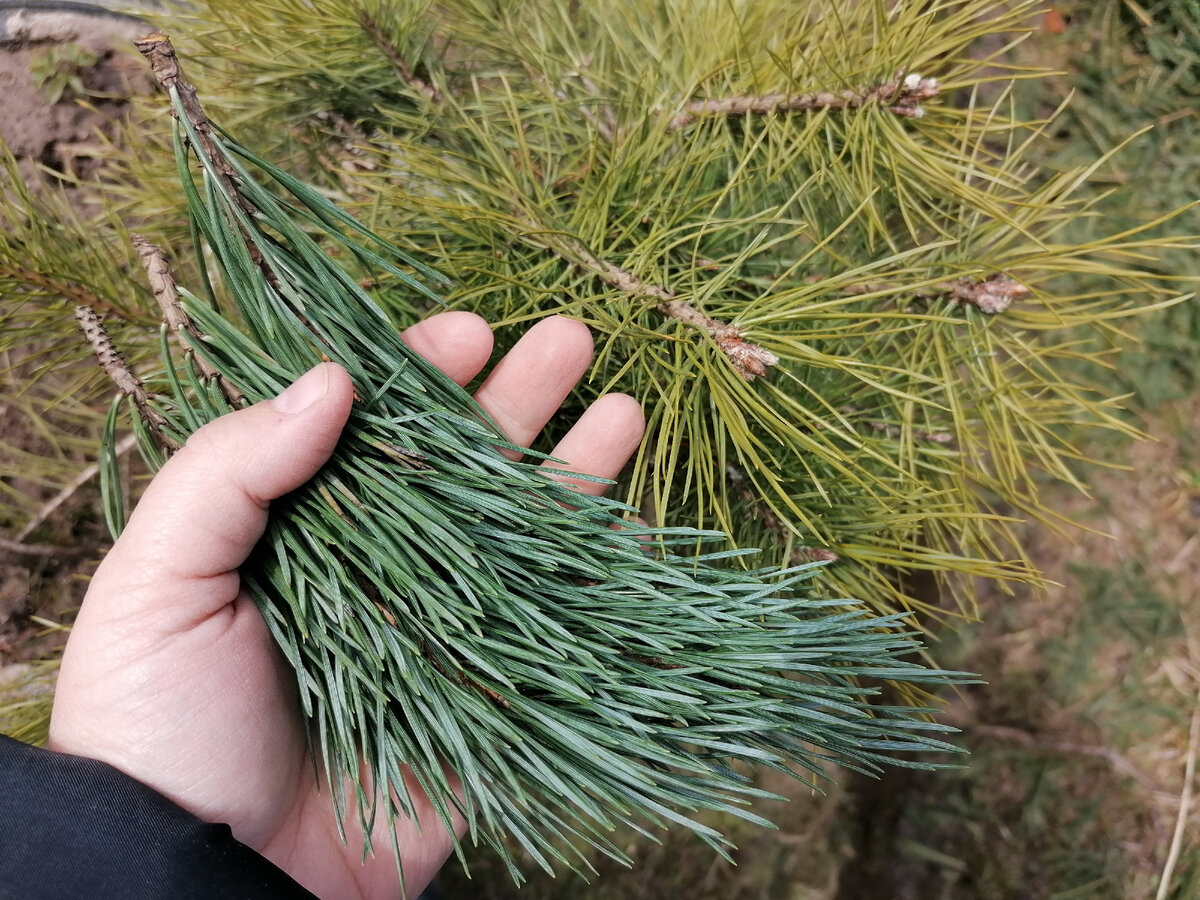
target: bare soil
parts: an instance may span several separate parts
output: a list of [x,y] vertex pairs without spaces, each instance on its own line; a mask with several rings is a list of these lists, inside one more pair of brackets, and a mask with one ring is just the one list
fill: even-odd
[[[135,93],[148,91],[150,82],[130,40],[148,29],[144,22],[98,9],[88,13],[55,11],[61,4],[0,5],[0,141],[15,158],[22,175],[33,186],[53,179],[70,189],[73,181],[97,178],[109,152],[108,147]],[[94,481],[80,485],[34,532],[12,541],[28,520],[28,511],[4,503],[5,494],[51,502],[60,487],[32,479],[8,478],[0,487],[0,651],[0,678],[19,675],[28,661],[52,655],[61,647],[66,635],[43,624],[69,620],[81,600],[86,579],[109,541],[98,512],[98,493]],[[7,357],[0,361],[0,435],[3,446],[32,459],[51,450],[16,402],[27,362]],[[72,80],[54,103],[48,61],[58,61],[64,79]],[[89,198],[80,190],[78,204],[86,208]]]
[[[145,22],[97,9],[94,14],[13,11],[0,8],[0,138],[17,158],[27,176],[38,170],[87,178],[93,176],[107,154],[105,145],[129,104],[129,97],[148,88],[149,79],[130,41],[148,29]],[[66,75],[78,75],[77,85],[65,90],[55,103],[47,102],[55,86],[47,80],[47,62],[56,59]]]

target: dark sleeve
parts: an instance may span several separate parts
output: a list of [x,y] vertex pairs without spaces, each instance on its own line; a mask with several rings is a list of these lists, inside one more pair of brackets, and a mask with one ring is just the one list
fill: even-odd
[[106,764],[94,760],[42,750],[0,735],[0,899],[5,900],[74,900],[200,898],[311,898],[315,897],[277,867],[233,838],[228,824],[207,824],[146,786]]

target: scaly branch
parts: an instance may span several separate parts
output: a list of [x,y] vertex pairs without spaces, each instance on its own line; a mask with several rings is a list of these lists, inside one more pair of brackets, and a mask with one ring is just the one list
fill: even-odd
[[709,335],[729,359],[740,376],[747,381],[766,375],[769,367],[779,364],[778,356],[765,349],[744,339],[742,330],[737,326],[709,317],[684,300],[676,299],[672,291],[664,287],[644,281],[625,269],[595,256],[579,242],[568,238],[557,237],[541,243],[569,261],[593,273],[605,283],[636,297],[650,297],[659,301],[657,308],[664,316],[678,320]]
[[[232,197],[240,197],[235,185],[237,177],[235,170],[211,137],[211,124],[199,101],[195,87],[185,77],[173,46],[168,36],[160,33],[153,33],[133,42],[148,62],[154,76],[161,86],[169,92],[174,89],[179,98],[189,122],[192,126],[203,151],[216,168],[228,195]],[[243,208],[251,211],[243,200]]]
[[[169,328],[175,333],[182,329],[198,340],[203,336],[189,320],[180,303],[177,287],[164,251],[141,234],[131,233],[130,239],[142,262],[153,294]],[[215,378],[226,398],[235,406],[240,405],[244,398],[243,394],[204,359],[193,352],[191,348],[187,348],[186,353],[194,359],[202,375],[206,378]]]
[[767,373],[767,368],[780,362],[776,355],[756,344],[744,340],[742,330],[737,326],[722,322],[704,314],[686,302],[679,300],[670,300],[659,305],[658,310],[668,317],[675,318],[709,334],[731,361],[738,372],[745,380],[750,381]]
[[[133,43],[148,62],[155,78],[169,95],[173,90],[180,100],[184,113],[196,136],[200,154],[211,162],[216,171],[218,181],[225,196],[236,203],[252,220],[258,213],[237,188],[238,177],[235,169],[222,150],[212,139],[212,126],[198,98],[196,88],[185,76],[169,36],[159,33],[153,33]],[[264,272],[269,284],[276,285],[276,275],[263,264],[261,253],[253,241],[248,238],[240,222],[238,227],[253,261]],[[172,104],[172,116],[178,116]]]
[[748,95],[692,101],[684,104],[683,108],[670,119],[669,130],[681,130],[704,118],[780,114],[828,109],[860,108],[872,104],[880,104],[896,115],[920,119],[925,114],[921,103],[939,95],[940,89],[936,78],[924,78],[915,73],[861,90],[815,91],[798,94],[778,93],[755,96]]
[[[1003,273],[996,273],[982,279],[961,277],[910,292],[913,296],[923,299],[947,299],[962,304],[973,305],[986,314],[993,315],[1005,312],[1012,303],[1029,295],[1031,289]],[[895,291],[898,286],[884,283],[869,283],[844,287],[848,293],[860,294]]]
[[442,99],[440,91],[429,83],[417,76],[399,51],[394,42],[387,37],[380,23],[364,11],[359,13],[358,22],[366,34],[392,66],[402,81],[409,87],[433,103],[440,103]]
[[131,371],[103,326],[101,316],[93,309],[85,305],[76,306],[75,316],[101,367],[123,393],[132,398],[144,420],[149,425],[159,443],[166,451],[179,450],[180,444],[162,430],[167,420],[151,405],[149,395],[138,378]]

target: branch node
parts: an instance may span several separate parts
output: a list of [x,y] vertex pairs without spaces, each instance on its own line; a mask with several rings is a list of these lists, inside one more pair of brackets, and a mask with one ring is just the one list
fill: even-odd
[[1022,299],[1030,294],[1030,289],[1021,283],[1002,273],[996,273],[980,281],[961,277],[951,284],[951,297],[955,301],[976,306],[982,312],[992,316],[1006,311],[1014,301]]
[[705,315],[690,304],[682,300],[672,299],[658,305],[659,311],[668,317],[677,319],[697,329],[708,333],[729,359],[740,376],[747,381],[766,375],[769,367],[779,364],[779,357],[759,345],[746,341],[740,328]]
[[842,558],[834,551],[824,548],[802,545],[793,548],[789,561],[794,564],[801,564],[811,562],[837,562]]

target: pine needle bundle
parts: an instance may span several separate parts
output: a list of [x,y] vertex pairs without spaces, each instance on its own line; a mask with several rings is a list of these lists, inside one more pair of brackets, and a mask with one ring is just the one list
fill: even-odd
[[[454,805],[470,822],[469,841],[490,844],[511,864],[506,834],[545,868],[586,865],[585,846],[624,858],[610,835],[619,823],[644,831],[672,823],[684,825],[723,853],[723,835],[695,820],[700,811],[719,810],[762,822],[747,804],[767,795],[753,785],[748,766],[770,766],[816,782],[827,760],[868,773],[890,760],[925,766],[919,754],[952,749],[922,709],[871,703],[871,679],[929,685],[954,679],[904,658],[917,647],[892,618],[874,618],[849,601],[807,599],[804,586],[816,563],[779,571],[724,564],[741,551],[719,550],[713,532],[637,525],[623,502],[578,494],[532,461],[511,461],[500,450],[513,448],[467,393],[410,349],[343,262],[352,261],[431,299],[440,275],[383,241],[308,185],[253,154],[207,120],[165,37],[156,34],[138,43],[170,97],[176,124],[176,155],[204,282],[199,296],[173,284],[153,246],[142,245],[155,292],[163,307],[164,387],[154,394],[129,377],[109,419],[112,431],[121,403],[131,404],[142,452],[154,467],[201,425],[239,406],[273,396],[319,361],[330,358],[348,370],[358,396],[335,456],[309,485],[273,506],[269,528],[242,575],[298,680],[300,703],[330,784],[356,783],[357,797],[333,796],[337,816],[358,815],[367,831],[380,812],[390,821],[415,810],[403,773],[409,769],[448,829]],[[108,514],[116,532],[125,520],[118,491],[109,490]],[[94,343],[109,352],[97,322],[81,311]],[[110,353],[105,365],[122,379],[129,374]],[[172,330],[189,349],[172,354]]]

